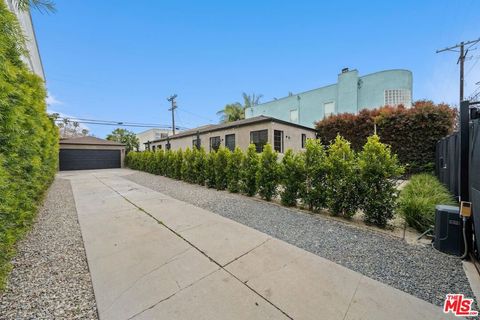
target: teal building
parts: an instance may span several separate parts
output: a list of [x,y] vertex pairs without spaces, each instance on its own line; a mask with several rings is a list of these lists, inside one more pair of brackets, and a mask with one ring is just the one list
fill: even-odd
[[393,106],[400,105],[410,107],[412,103],[412,87],[413,79],[411,71],[399,69],[381,71],[359,77],[358,71],[344,68],[339,75],[337,83],[286,97],[257,105],[245,110],[245,117],[249,118],[263,115],[287,121],[309,127],[314,127],[314,123],[332,114],[347,113],[357,113],[364,108],[372,109],[387,105]]

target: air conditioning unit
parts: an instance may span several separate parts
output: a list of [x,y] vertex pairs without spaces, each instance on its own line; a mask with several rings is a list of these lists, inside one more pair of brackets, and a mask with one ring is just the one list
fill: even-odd
[[436,205],[435,222],[435,230],[434,247],[438,250],[445,253],[458,256],[462,256],[464,252],[463,225],[462,218],[460,215],[460,208],[458,207],[446,205]]

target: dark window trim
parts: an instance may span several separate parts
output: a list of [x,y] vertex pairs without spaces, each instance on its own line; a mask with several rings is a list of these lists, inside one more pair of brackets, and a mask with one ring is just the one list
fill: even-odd
[[[283,153],[284,151],[284,131],[280,130],[274,130],[273,134],[274,150],[280,153]],[[278,134],[280,134],[280,144],[277,149],[276,140],[275,142],[277,133]]]
[[[259,153],[263,151],[263,149],[264,145],[268,143],[269,139],[268,138],[268,129],[264,129],[260,130],[250,131],[250,143],[251,143],[255,144],[256,148],[256,151]],[[261,141],[255,142],[254,139],[256,134],[259,141],[260,139],[260,134],[264,135],[266,139],[265,141]]]
[[307,134],[302,133],[301,136],[301,148],[305,148],[306,144],[306,138],[307,140],[306,135]]
[[[233,152],[236,146],[236,136],[233,132],[233,134],[226,134],[225,137],[225,146]],[[228,138],[230,137],[230,139],[233,135],[233,145],[230,145],[229,142]]]
[[[221,145],[221,137],[219,136],[212,136],[214,137],[210,137],[209,142],[210,140],[210,151],[212,151],[212,149],[217,152]],[[214,139],[218,141],[219,142],[214,145],[212,142]]]

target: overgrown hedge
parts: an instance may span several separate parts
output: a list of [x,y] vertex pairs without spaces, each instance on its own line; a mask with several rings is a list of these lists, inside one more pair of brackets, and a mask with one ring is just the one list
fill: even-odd
[[15,243],[25,232],[31,224],[35,216],[39,204],[46,189],[52,181],[57,168],[58,150],[58,130],[53,121],[46,113],[46,91],[43,81],[29,70],[20,57],[27,54],[24,48],[24,39],[16,17],[7,9],[4,2],[0,0],[0,291],[5,284],[6,277],[11,267],[9,262],[13,255]]
[[348,141],[338,136],[328,148],[324,147],[319,140],[307,139],[305,152],[295,153],[288,149],[280,162],[277,153],[273,151],[271,145],[267,144],[260,155],[256,153],[254,145],[250,145],[245,154],[237,147],[233,153],[228,149],[222,147],[216,152],[205,153],[204,148],[183,151],[159,150],[155,152],[130,152],[126,158],[126,164],[131,168],[195,183],[220,190],[227,189],[231,192],[242,192],[250,197],[257,194],[268,201],[279,194],[282,204],[289,206],[300,205],[314,211],[328,209],[331,213],[349,219],[360,209],[364,211],[365,222],[384,227],[393,216],[397,195],[395,187],[395,179],[403,172],[403,168],[398,164],[397,157],[391,153],[390,148],[384,144],[375,135],[368,138],[361,152],[357,153],[351,149]]
[[435,104],[430,101],[416,101],[412,108],[394,107],[387,107],[371,110],[361,110],[358,115],[348,114],[334,115],[316,123],[316,127],[320,138],[326,143],[330,142],[339,134],[351,142],[352,148],[357,151],[361,149],[369,136],[373,134],[375,125],[377,132],[383,143],[390,145],[394,153],[398,155],[398,159],[405,167],[408,173],[433,171],[434,167],[436,142],[442,138],[453,132],[456,121],[456,110],[445,104]]

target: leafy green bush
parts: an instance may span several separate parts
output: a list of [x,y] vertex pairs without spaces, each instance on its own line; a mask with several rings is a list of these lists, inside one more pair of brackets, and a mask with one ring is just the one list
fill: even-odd
[[257,178],[258,192],[261,197],[268,201],[270,201],[277,193],[277,188],[279,181],[279,165],[277,161],[278,154],[274,152],[271,145],[267,143],[264,147],[260,157],[260,161],[257,173]]
[[216,154],[214,165],[215,175],[215,185],[217,190],[225,190],[227,187],[227,165],[229,160],[230,154],[230,150],[222,146],[218,150]]
[[172,152],[174,156],[173,157],[173,178],[180,180],[182,179],[182,174],[183,156],[183,152],[181,148],[177,150]]
[[326,183],[327,205],[330,211],[334,215],[341,215],[346,218],[351,218],[359,208],[360,198],[358,186],[358,167],[355,153],[350,147],[350,143],[338,134],[334,142],[329,146],[326,161]]
[[242,150],[237,146],[232,154],[230,155],[227,166],[227,170],[228,190],[233,193],[236,193],[240,191],[240,187],[241,185],[240,181],[241,177],[241,172],[242,164],[244,156]]
[[164,158],[165,158],[165,154],[163,149],[160,149],[155,152],[155,171],[154,173],[158,175],[164,175],[165,168],[164,167],[165,163]]
[[184,153],[184,158],[182,166],[182,176],[183,180],[190,183],[194,183],[196,182],[195,161],[195,148],[194,151],[190,150],[191,149],[187,147]]
[[326,205],[326,168],[325,166],[326,152],[319,139],[307,139],[304,153],[303,154],[305,166],[305,179],[301,194],[301,198],[304,204],[307,205],[310,210],[316,211],[325,207]]
[[166,150],[165,153],[165,166],[164,168],[165,172],[165,176],[169,177],[170,178],[174,178],[175,176],[175,153],[171,150]]
[[206,158],[207,156],[205,151],[203,147],[201,147],[196,151],[195,156],[195,162],[194,164],[195,168],[195,172],[196,178],[195,182],[200,185],[205,185],[205,178],[206,162]]
[[216,152],[212,151],[213,152],[208,153],[206,157],[205,170],[205,181],[208,188],[212,188],[216,187],[216,180],[215,175],[216,171],[215,170],[216,156]]
[[285,154],[282,160],[281,165],[281,177],[282,191],[280,192],[281,200],[282,204],[288,206],[295,206],[299,197],[303,184],[305,180],[305,168],[304,159],[302,155],[298,154],[294,154],[290,148]]
[[395,184],[395,179],[403,173],[403,168],[398,162],[396,155],[392,155],[390,147],[382,143],[377,135],[368,137],[367,141],[359,155],[359,164],[361,183],[360,181],[361,195],[363,197],[362,206],[364,214],[364,219],[366,223],[375,225],[379,227],[385,227],[387,223],[394,215],[394,211],[398,194]]
[[254,144],[250,144],[248,148],[247,147],[247,152],[242,163],[241,178],[241,190],[248,196],[254,196],[257,192],[257,173],[259,165],[259,159],[258,155],[256,151],[256,147]]
[[453,197],[444,185],[440,183],[436,177],[430,174],[418,174],[411,177],[411,179],[401,192],[398,202],[398,211],[405,219],[408,225],[416,229],[421,232],[423,232],[429,229],[434,225],[435,213],[435,206],[439,204],[452,205],[456,204]]
[[47,115],[45,102],[46,92],[43,80],[30,71],[21,58],[22,55],[29,55],[25,49],[25,41],[16,17],[7,8],[4,1],[0,1],[0,291],[4,287],[7,274],[11,268],[9,262],[15,252],[14,246],[18,239],[22,237],[32,224],[39,204],[42,200],[44,194],[53,179],[58,166],[58,148],[59,134],[52,118]]

